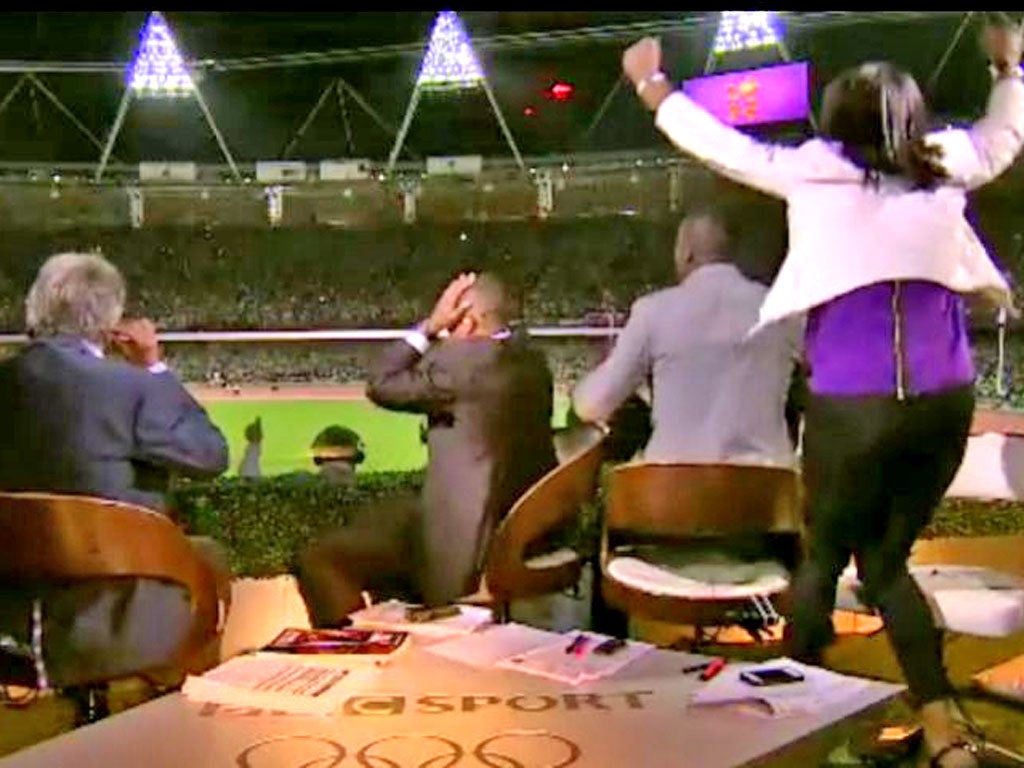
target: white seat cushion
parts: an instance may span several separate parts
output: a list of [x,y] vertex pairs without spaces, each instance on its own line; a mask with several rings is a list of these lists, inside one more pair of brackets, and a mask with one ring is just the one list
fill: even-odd
[[578,553],[574,550],[570,548],[562,548],[551,552],[544,553],[528,559],[523,564],[529,569],[542,569],[553,568],[568,564],[577,561],[579,557]]
[[[1015,576],[981,567],[952,565],[928,565],[911,567],[910,572],[924,593],[932,598],[938,609],[937,622],[944,628],[965,634],[988,637],[1003,637],[1024,629],[1024,581]],[[837,591],[836,607],[844,610],[869,611],[858,599],[857,592],[859,584],[855,567],[851,564],[841,575]]]
[[607,564],[608,574],[617,581],[631,588],[655,595],[695,600],[724,600],[776,594],[786,589],[790,582],[788,570],[779,561],[768,559],[745,561],[718,551],[681,551],[668,548],[654,548],[612,557]]
[[1024,590],[937,590],[932,594],[947,629],[966,634],[987,637],[1006,637],[1024,628]]
[[946,493],[947,497],[962,498],[1024,500],[1024,484],[1020,483],[1024,467],[1024,438],[996,433],[987,433],[969,438],[961,464],[953,481]]

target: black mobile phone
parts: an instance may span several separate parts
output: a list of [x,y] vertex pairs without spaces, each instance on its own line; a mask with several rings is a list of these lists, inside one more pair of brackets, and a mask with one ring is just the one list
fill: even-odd
[[627,644],[625,640],[618,638],[612,638],[603,642],[594,649],[593,653],[600,655],[613,655],[618,651],[626,647]]
[[783,667],[766,668],[744,671],[740,673],[740,680],[752,686],[763,687],[796,683],[804,680],[804,675],[796,670]]

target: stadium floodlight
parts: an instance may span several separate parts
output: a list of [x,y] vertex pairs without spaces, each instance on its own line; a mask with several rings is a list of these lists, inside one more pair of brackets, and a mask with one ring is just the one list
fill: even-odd
[[525,166],[518,148],[474,51],[468,34],[457,14],[452,11],[443,11],[438,14],[431,30],[426,50],[404,118],[390,153],[385,172],[390,175],[393,171],[423,92],[468,90],[479,88],[483,90],[519,168],[525,173]]
[[778,18],[775,11],[722,11],[712,51],[718,55],[747,50],[779,46],[781,41]]
[[108,133],[94,177],[94,181],[100,182],[132,101],[137,98],[152,97],[187,97],[195,99],[235,179],[241,182],[242,176],[210,109],[186,65],[165,19],[158,11],[152,11],[149,16],[140,35],[140,44],[126,72],[125,88],[113,123]]
[[140,97],[160,97],[179,98],[193,95],[196,87],[179,51],[168,24],[160,12],[152,11],[140,35],[140,44],[126,72],[127,86]]
[[484,75],[471,44],[470,39],[461,21],[454,11],[443,11],[438,15],[431,32],[427,49],[417,79],[417,86],[421,88],[434,89],[451,89],[476,87],[484,81]]

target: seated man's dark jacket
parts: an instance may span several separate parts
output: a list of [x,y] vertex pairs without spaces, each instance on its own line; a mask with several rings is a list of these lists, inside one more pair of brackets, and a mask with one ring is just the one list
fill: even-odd
[[422,356],[403,340],[385,349],[372,372],[367,395],[376,403],[390,409],[427,414],[429,459],[422,498],[422,589],[425,600],[435,605],[474,592],[493,531],[519,497],[556,464],[551,434],[552,400],[552,374],[542,353],[530,345],[524,334],[505,339],[449,339],[434,345]]
[[[122,362],[97,358],[79,338],[55,337],[34,341],[17,356],[0,364],[0,490],[69,493],[116,499],[162,511],[170,471],[198,477],[215,476],[227,468],[228,452],[222,435],[171,372],[153,373]],[[69,585],[29,583],[0,584],[0,637],[7,636],[23,648],[27,646],[32,601],[42,600],[44,620],[44,654],[55,685],[71,684],[81,676],[159,666],[188,630],[189,606],[187,596],[179,587],[149,580],[101,581]]]
[[196,402],[170,372],[155,374],[120,361],[97,358],[79,338],[53,337],[33,342],[17,356],[0,364],[0,490],[64,492],[116,499],[162,511],[169,471],[193,477],[212,477],[224,471],[229,461],[225,439]]

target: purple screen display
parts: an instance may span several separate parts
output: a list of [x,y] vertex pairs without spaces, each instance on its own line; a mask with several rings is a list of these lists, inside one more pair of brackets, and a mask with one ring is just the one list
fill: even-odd
[[688,80],[683,83],[683,90],[687,95],[725,123],[740,126],[807,119],[810,111],[809,88],[809,65],[805,62],[795,63],[749,70],[738,71]]

